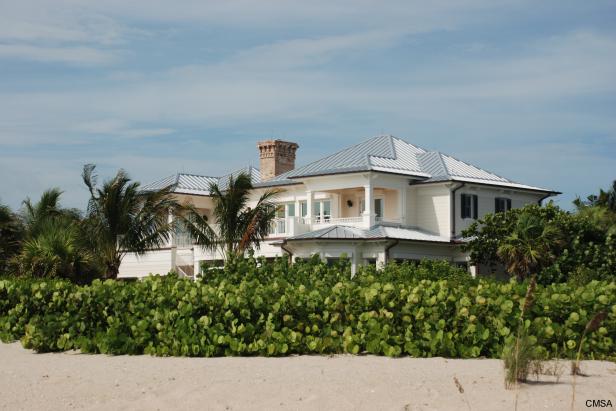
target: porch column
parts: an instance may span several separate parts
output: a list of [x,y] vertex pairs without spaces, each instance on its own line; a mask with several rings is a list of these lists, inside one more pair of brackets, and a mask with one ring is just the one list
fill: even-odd
[[407,201],[407,191],[406,186],[404,186],[399,190],[398,194],[399,200],[399,214],[400,224],[406,225],[407,223],[406,217]]
[[172,211],[169,211],[168,216],[168,223],[171,227],[171,232],[169,236],[168,243],[168,247],[170,247],[171,253],[171,259],[170,264],[171,266],[171,270],[175,270],[177,266],[177,246],[175,236],[175,231],[173,227],[174,217]]
[[363,214],[363,218],[364,224],[368,228],[372,227],[375,223],[375,216],[373,208],[374,198],[373,186],[371,181],[366,185],[364,185],[364,205],[365,209]]
[[168,211],[168,224],[172,227],[169,238],[167,242],[167,246],[172,248],[175,242],[175,231],[173,228],[174,216],[172,211]]
[[358,267],[361,263],[361,257],[359,252],[358,247],[355,247],[352,253],[351,260],[351,276],[352,278],[356,275]]
[[378,252],[377,255],[376,268],[379,270],[383,269],[385,266],[387,262],[386,259],[386,252],[384,251],[382,252]]
[[308,224],[312,224],[313,202],[313,192],[311,191],[306,191],[306,205],[307,203],[306,217],[308,220]]

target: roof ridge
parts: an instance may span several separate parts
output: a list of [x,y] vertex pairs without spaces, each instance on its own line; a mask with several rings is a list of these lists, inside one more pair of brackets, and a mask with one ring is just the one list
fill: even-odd
[[[441,154],[451,158],[464,164],[475,168],[487,173],[495,176],[508,182],[517,184],[521,184],[521,183],[514,181],[488,170],[482,168],[478,166],[459,159],[458,158],[448,154],[438,152]],[[463,177],[465,176],[455,175],[459,177]],[[454,175],[456,174],[452,174],[450,175]]]
[[352,149],[360,146],[370,141],[375,140],[378,138],[387,137],[387,136],[392,137],[391,135],[378,135],[366,139],[360,142],[350,146],[344,148],[338,151],[324,157],[311,162],[307,164],[297,168],[298,169],[316,162],[321,161],[347,151],[352,150]]
[[182,172],[180,173],[176,173],[179,175],[184,175],[197,177],[212,178],[216,179],[220,177],[216,176],[210,176],[201,174],[197,174],[191,173]]
[[416,145],[396,136],[391,135],[392,138],[399,141],[418,149],[424,151],[424,153],[429,152],[434,150],[429,150],[421,146]]
[[442,157],[443,154],[439,151],[436,151],[437,156],[440,163],[443,168],[444,172],[445,170],[446,175],[451,175],[449,168],[447,166],[444,161]]

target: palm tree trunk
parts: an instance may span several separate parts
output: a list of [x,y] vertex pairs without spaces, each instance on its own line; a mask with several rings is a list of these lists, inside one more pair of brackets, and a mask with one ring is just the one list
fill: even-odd
[[119,272],[119,263],[117,262],[113,262],[109,264],[108,263],[105,278],[110,279],[117,279]]

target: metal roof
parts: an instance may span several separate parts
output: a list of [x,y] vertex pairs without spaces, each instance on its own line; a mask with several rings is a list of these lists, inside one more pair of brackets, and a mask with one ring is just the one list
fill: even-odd
[[182,173],[178,173],[142,186],[141,189],[147,191],[159,190],[171,186],[174,193],[189,194],[201,194],[199,195],[209,194],[209,190],[210,184],[218,182],[218,178],[214,177]]
[[210,183],[217,183],[223,189],[227,186],[230,175],[235,177],[242,172],[249,174],[255,187],[267,187],[287,185],[300,183],[299,179],[307,177],[369,171],[384,172],[408,176],[415,180],[417,184],[447,181],[456,181],[491,185],[550,193],[557,193],[552,190],[519,183],[508,179],[437,151],[429,151],[390,135],[380,135],[303,166],[282,174],[266,181],[261,181],[259,170],[251,165],[221,177],[212,177],[181,173],[144,186],[144,189],[155,189],[175,184],[175,192],[182,193],[208,195]]
[[270,180],[260,183],[259,186],[269,186],[291,184],[298,179],[307,177],[366,171],[375,171],[406,175],[415,178],[419,184],[444,181],[456,181],[486,184],[515,188],[553,193],[553,190],[518,183],[455,158],[437,151],[430,151],[423,149],[391,135],[380,135],[329,156],[280,175]]
[[253,186],[260,182],[260,171],[256,168],[252,166],[248,166],[243,168],[242,168],[217,179],[217,183],[220,189],[223,190],[227,188],[229,181],[230,177],[236,178],[242,173],[249,175]]
[[448,243],[451,241],[449,237],[445,237],[437,235],[412,227],[403,227],[380,225],[376,225],[369,229],[363,229],[354,227],[338,225],[333,226],[291,237],[287,238],[286,241],[303,240],[317,240],[321,239],[334,240],[362,240],[391,239]]

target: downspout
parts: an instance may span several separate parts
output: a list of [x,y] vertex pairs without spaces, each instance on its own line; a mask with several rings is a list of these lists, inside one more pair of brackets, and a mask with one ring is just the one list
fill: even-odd
[[286,252],[288,254],[289,258],[289,263],[291,264],[293,262],[292,257],[293,257],[293,253],[287,248],[285,248],[285,242],[283,242],[280,246],[282,250]]
[[542,205],[543,200],[544,200],[549,197],[553,195],[553,193],[549,193],[547,194],[538,200],[537,202],[539,206],[543,206]]
[[388,245],[385,249],[385,262],[386,264],[389,263],[389,253],[390,249],[394,247],[399,244],[399,240],[396,239],[395,241]]
[[455,236],[456,228],[456,209],[455,204],[456,206],[455,196],[456,192],[461,188],[465,186],[465,183],[460,183],[459,185],[450,191],[451,195],[451,238],[452,242]]

